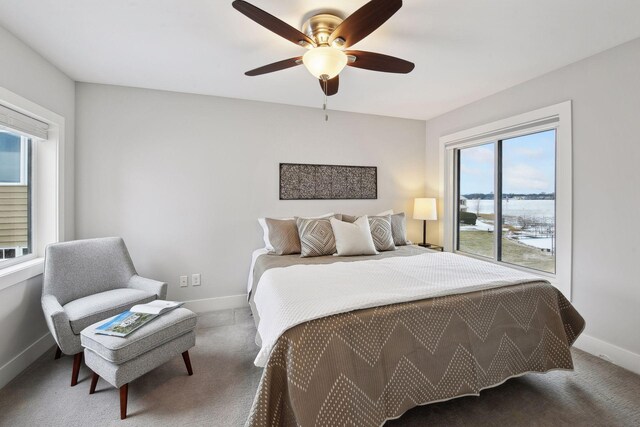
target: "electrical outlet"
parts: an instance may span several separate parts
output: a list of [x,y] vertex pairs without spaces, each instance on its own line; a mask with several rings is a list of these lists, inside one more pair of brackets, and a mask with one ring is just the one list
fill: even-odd
[[180,287],[187,287],[188,285],[188,276],[180,276],[180,282],[179,280]]
[[201,275],[199,274],[193,274],[192,277],[192,286],[200,286],[201,284]]

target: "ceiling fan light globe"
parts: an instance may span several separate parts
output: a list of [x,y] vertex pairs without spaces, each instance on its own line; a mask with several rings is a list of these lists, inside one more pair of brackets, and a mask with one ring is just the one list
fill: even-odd
[[344,68],[347,64],[348,60],[347,56],[343,51],[327,46],[323,46],[321,47],[313,48],[305,53],[302,59],[305,66],[310,73],[315,77],[319,79],[326,75],[329,80],[337,76]]

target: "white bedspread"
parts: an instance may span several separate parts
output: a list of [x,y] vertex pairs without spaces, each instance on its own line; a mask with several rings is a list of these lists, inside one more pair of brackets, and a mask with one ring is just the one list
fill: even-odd
[[342,262],[326,265],[298,265],[267,270],[260,279],[255,295],[256,308],[261,319],[258,330],[262,340],[262,347],[254,362],[256,366],[264,367],[277,340],[284,332],[294,326],[314,319],[355,310],[446,295],[469,292],[508,285],[545,280],[538,276],[487,262],[449,253],[430,253],[422,255],[355,262]]

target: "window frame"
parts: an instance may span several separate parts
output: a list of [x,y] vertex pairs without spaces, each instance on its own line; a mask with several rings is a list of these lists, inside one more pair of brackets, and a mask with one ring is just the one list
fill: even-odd
[[[442,175],[441,196],[444,200],[443,237],[445,250],[535,274],[548,280],[561,291],[571,301],[572,275],[572,145],[571,100],[554,105],[440,137],[440,154]],[[457,181],[458,173],[458,159],[457,150],[496,142],[494,153],[497,162],[499,157],[497,141],[518,137],[552,129],[556,129],[556,273],[550,273],[457,250],[458,218],[458,208],[459,198]],[[495,178],[494,187],[499,185],[499,168],[495,162],[494,167]],[[501,202],[496,196],[494,204],[496,214],[500,213]],[[498,248],[501,242],[494,242],[494,248]],[[494,233],[494,238],[498,239],[499,233]]]
[[0,105],[8,108],[44,123],[49,126],[47,139],[40,139],[19,130],[8,127],[9,131],[29,137],[31,141],[31,233],[32,241],[30,254],[3,261],[0,265],[0,290],[1,290],[43,273],[44,249],[48,244],[64,240],[64,185],[65,179],[64,166],[65,118],[0,86]]

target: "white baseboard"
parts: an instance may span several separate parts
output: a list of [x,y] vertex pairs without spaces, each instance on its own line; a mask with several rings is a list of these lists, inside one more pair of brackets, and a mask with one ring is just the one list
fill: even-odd
[[47,333],[40,338],[0,368],[0,389],[8,383],[42,355],[56,343],[50,333]]
[[228,309],[249,307],[246,294],[241,294],[239,295],[235,295],[222,297],[210,298],[187,301],[186,300],[183,306],[197,313]]
[[640,374],[640,355],[630,351],[588,335],[581,334],[574,345],[575,347],[598,357],[602,358],[637,374]]

